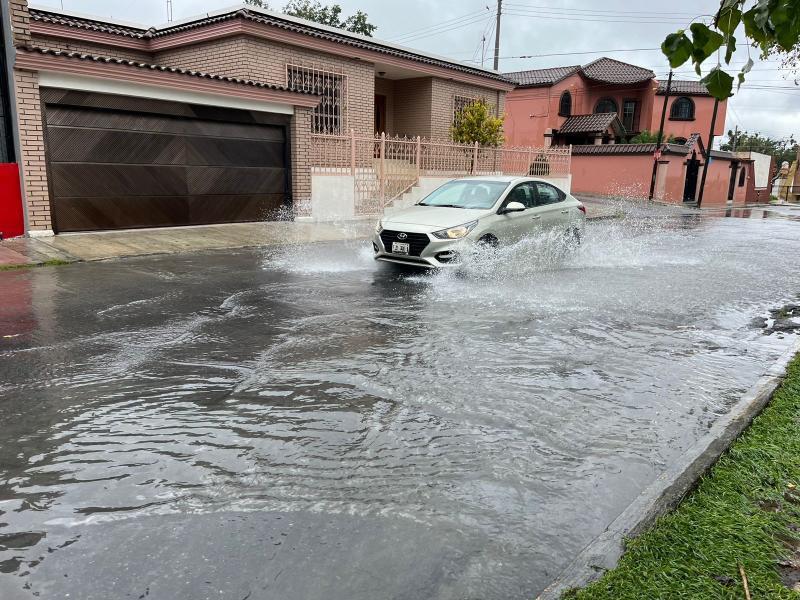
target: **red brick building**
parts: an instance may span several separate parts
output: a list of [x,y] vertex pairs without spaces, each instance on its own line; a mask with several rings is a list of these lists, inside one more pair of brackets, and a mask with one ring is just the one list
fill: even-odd
[[15,47],[14,83],[19,121],[24,198],[30,234],[260,220],[288,207],[295,216],[310,214],[312,134],[386,134],[446,138],[455,111],[476,99],[485,100],[497,115],[504,113],[505,95],[514,85],[496,73],[295,18],[251,7],[240,7],[158,27],[136,26],[49,9],[29,9],[25,0],[10,0]]

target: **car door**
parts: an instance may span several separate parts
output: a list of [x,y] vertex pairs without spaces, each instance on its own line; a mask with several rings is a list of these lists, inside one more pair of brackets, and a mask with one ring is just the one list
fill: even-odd
[[559,229],[568,230],[570,223],[570,210],[568,205],[564,202],[566,198],[566,194],[555,186],[545,182],[535,182],[536,196],[536,213],[541,216],[541,227],[546,230],[553,229]]
[[541,217],[535,213],[536,199],[536,190],[533,182],[524,182],[515,186],[508,194],[501,205],[500,212],[511,202],[519,202],[527,208],[523,211],[497,215],[497,230],[496,235],[500,241],[517,241],[530,233],[534,229],[538,227]]

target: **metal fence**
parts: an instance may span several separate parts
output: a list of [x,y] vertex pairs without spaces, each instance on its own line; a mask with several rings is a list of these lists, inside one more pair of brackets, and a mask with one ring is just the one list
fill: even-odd
[[557,178],[569,176],[571,161],[571,147],[482,147],[477,144],[461,144],[445,140],[432,140],[421,138],[389,137],[384,134],[372,136],[360,136],[351,131],[349,135],[312,135],[311,170],[315,175],[351,175],[354,179],[355,206],[356,214],[374,214],[382,211],[384,207],[411,189],[421,177],[429,176],[454,177],[469,175],[526,175]]

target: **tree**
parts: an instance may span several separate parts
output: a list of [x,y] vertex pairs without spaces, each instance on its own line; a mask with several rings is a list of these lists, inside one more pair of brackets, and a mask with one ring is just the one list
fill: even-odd
[[[368,22],[368,15],[360,10],[343,20],[341,18],[342,8],[339,4],[323,5],[317,0],[290,0],[283,8],[283,13],[318,23],[371,37],[377,27]],[[248,4],[262,8],[269,9],[269,4],[264,0],[245,0]]]
[[459,143],[472,144],[477,142],[482,146],[499,146],[504,142],[503,125],[503,117],[493,117],[486,102],[482,101],[476,101],[462,109],[456,116],[454,123],[450,130],[452,140]]
[[[762,59],[773,54],[797,58],[797,50],[800,43],[800,0],[721,0],[719,8],[710,27],[700,22],[690,23],[691,39],[684,28],[667,36],[661,47],[672,68],[676,68],[691,60],[698,75],[702,74],[701,65],[707,58],[724,53],[725,64],[729,66],[737,44],[736,29],[743,23],[744,42],[759,49]],[[723,100],[732,95],[734,77],[723,68],[718,58],[717,64],[701,79],[713,97]],[[751,57],[738,74],[738,86],[742,84],[754,64]]]
[[[639,133],[628,140],[628,143],[639,144],[656,143],[658,140],[658,134],[651,132],[648,130],[644,130]],[[665,134],[662,138],[662,143],[673,143],[675,139],[674,135],[665,136]]]
[[742,132],[736,132],[729,130],[727,133],[727,139],[721,146],[721,150],[730,151],[752,151],[774,156],[779,167],[783,161],[792,162],[796,157],[798,149],[798,143],[792,136],[781,139],[776,139],[766,136],[762,136],[759,132],[751,133],[746,131]]

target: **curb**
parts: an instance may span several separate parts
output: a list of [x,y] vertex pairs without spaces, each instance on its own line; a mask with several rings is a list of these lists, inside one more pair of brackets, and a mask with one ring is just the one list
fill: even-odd
[[698,481],[769,403],[775,391],[784,379],[787,365],[800,350],[800,336],[794,342],[727,413],[716,421],[708,432],[684,453],[677,462],[665,471],[632,502],[604,531],[584,548],[577,556],[539,596],[536,600],[559,600],[565,591],[575,588],[581,588],[600,578],[605,571],[614,568],[624,552],[624,539],[639,536],[652,526],[658,518],[675,508]]

